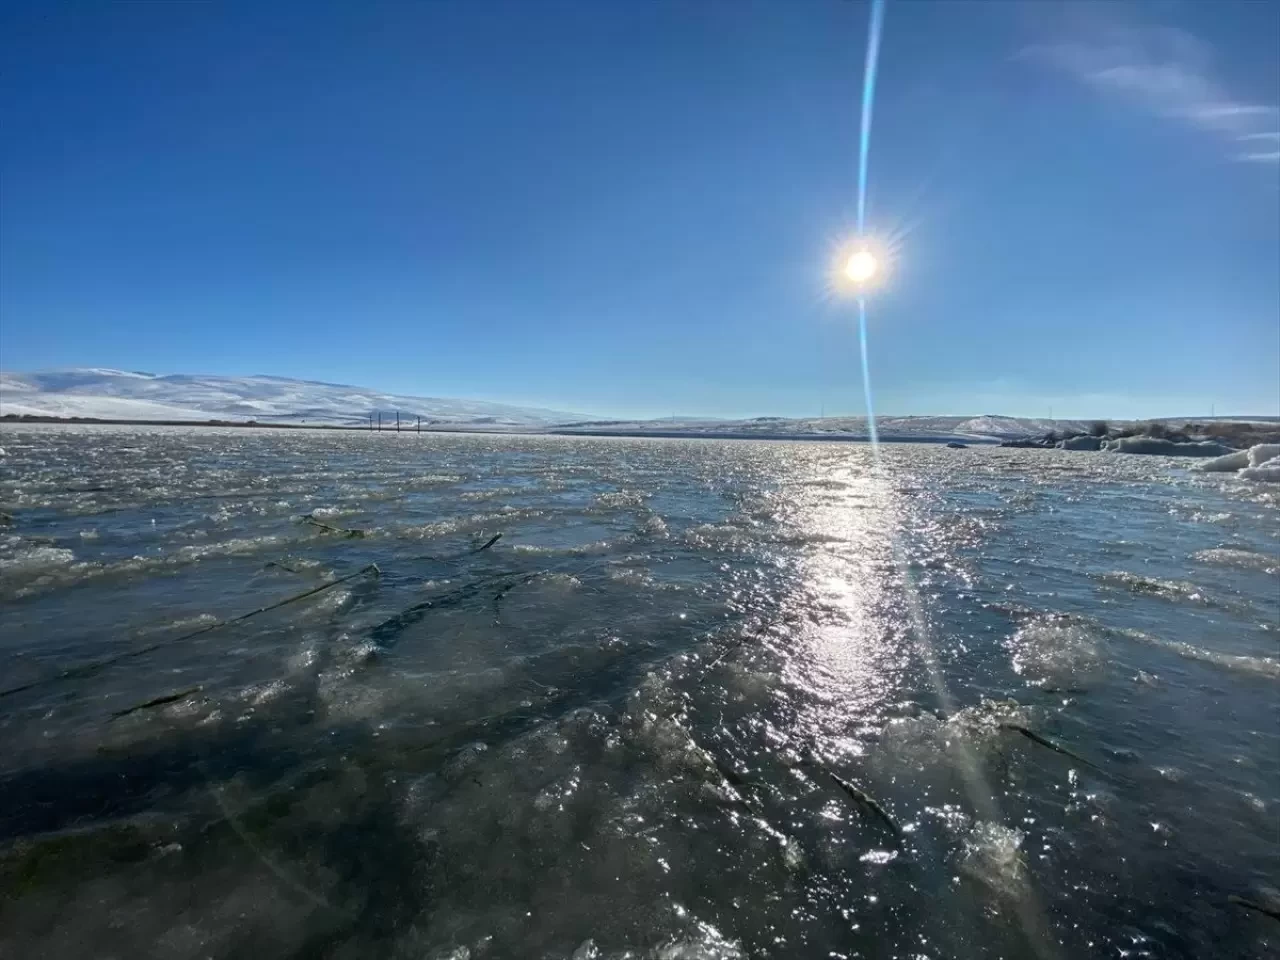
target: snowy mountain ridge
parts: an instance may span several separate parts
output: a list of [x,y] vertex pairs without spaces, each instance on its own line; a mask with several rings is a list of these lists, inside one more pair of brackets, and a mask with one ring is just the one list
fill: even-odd
[[[553,429],[558,433],[618,433],[632,435],[727,436],[818,439],[865,439],[870,433],[865,416],[810,418],[761,417],[736,420],[687,417],[656,420],[591,420],[569,412],[484,401],[391,394],[356,386],[264,375],[240,377],[182,374],[158,375],[154,373],[97,368],[74,368],[30,373],[0,371],[0,416],[79,417],[118,420],[188,421],[222,420],[348,426],[368,425],[370,415],[381,413],[384,426],[397,414],[411,425],[420,416],[425,424],[444,428],[537,431]],[[881,439],[926,439],[989,442],[1061,432],[1078,432],[1087,429],[1086,421],[998,416],[914,416],[880,416],[876,425]]]
[[217,419],[361,425],[367,422],[370,414],[405,418],[457,425],[536,427],[583,419],[580,414],[494,402],[391,394],[360,387],[263,375],[243,377],[178,374],[165,375],[97,368],[78,368],[30,373],[0,372],[0,414],[150,420],[204,420]]

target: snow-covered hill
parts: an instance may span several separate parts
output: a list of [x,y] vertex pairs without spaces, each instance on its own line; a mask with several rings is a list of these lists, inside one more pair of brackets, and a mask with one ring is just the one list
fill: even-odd
[[[864,417],[789,418],[768,417],[740,420],[686,418],[634,421],[590,421],[574,413],[480,401],[395,395],[358,387],[269,376],[229,377],[206,375],[167,375],[94,368],[79,368],[33,373],[0,372],[0,415],[33,415],[134,420],[221,420],[366,425],[370,414],[382,413],[384,426],[399,411],[403,422],[422,416],[424,423],[449,428],[543,430],[554,427],[556,432],[673,435],[864,439],[870,434]],[[1088,428],[1082,421],[984,415],[980,416],[888,416],[877,419],[878,434],[885,440],[951,439],[984,442],[1043,435],[1050,431],[1077,432]]]
[[198,375],[165,375],[93,368],[82,368],[34,373],[0,372],[0,414],[155,420],[202,420],[215,419],[342,424],[367,424],[369,415],[382,412],[384,422],[398,410],[402,419],[422,418],[433,423],[496,427],[507,426],[536,427],[582,419],[580,414],[481,401],[394,395],[352,386],[267,376],[229,377]]
[[[573,424],[557,428],[558,432],[697,435],[862,439],[869,438],[869,428],[865,417],[797,418],[762,417],[746,420],[694,420],[685,418],[643,421],[616,421]],[[917,440],[926,439],[988,442],[1043,435],[1051,430],[1077,432],[1087,428],[1084,422],[1072,420],[1054,420],[985,415],[976,417],[952,416],[890,416],[877,419],[878,435],[885,440]]]

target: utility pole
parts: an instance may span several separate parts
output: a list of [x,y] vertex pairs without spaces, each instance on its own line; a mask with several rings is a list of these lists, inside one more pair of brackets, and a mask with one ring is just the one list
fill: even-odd
[[420,434],[421,432],[421,417],[419,414],[416,418],[417,422],[416,427],[417,433]]
[[381,430],[381,413],[379,410],[377,413],[377,429],[379,433]]
[[396,414],[396,432],[399,433],[400,431],[400,419],[399,412],[397,409]]

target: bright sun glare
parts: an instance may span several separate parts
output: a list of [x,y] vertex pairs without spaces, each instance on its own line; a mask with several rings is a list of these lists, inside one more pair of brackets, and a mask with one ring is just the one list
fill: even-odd
[[847,278],[857,284],[863,284],[867,282],[876,274],[878,267],[877,259],[867,250],[859,250],[850,256],[843,270]]

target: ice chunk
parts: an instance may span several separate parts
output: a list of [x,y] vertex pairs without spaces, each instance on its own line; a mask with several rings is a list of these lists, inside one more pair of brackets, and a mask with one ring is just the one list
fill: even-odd
[[1255,466],[1251,466],[1239,471],[1238,476],[1244,479],[1250,480],[1280,483],[1280,455]]
[[1027,872],[1021,849],[1025,834],[1016,829],[989,822],[977,822],[965,842],[959,856],[959,866],[961,871],[978,880],[999,894],[1016,898],[1022,895],[1027,885]]
[[1215,441],[1181,442],[1149,437],[1123,437],[1105,442],[1104,449],[1110,452],[1172,456],[1219,457],[1235,452],[1231,448]]
[[1280,458],[1280,444],[1258,444],[1253,446],[1247,451],[1249,467],[1259,467],[1270,461]]
[[1192,469],[1203,472],[1234,472],[1245,467],[1249,466],[1249,451],[1243,450],[1218,457],[1196,465]]
[[[1240,451],[1219,457],[1197,466],[1195,469],[1208,472],[1229,472],[1240,471],[1240,475],[1246,479],[1275,481],[1280,478],[1271,470],[1277,465],[1275,461],[1280,458],[1280,444],[1257,444],[1244,451]],[[1248,473],[1252,470],[1266,471],[1261,473]]]
[[1097,666],[1101,658],[1099,634],[1087,624],[1056,621],[1048,616],[1028,622],[1010,638],[1008,645],[1012,654],[1012,664],[1015,671],[1033,684],[1065,686],[1080,682]]
[[1091,436],[1074,436],[1060,442],[1061,449],[1075,451],[1097,451],[1101,449],[1103,442],[1102,438]]

